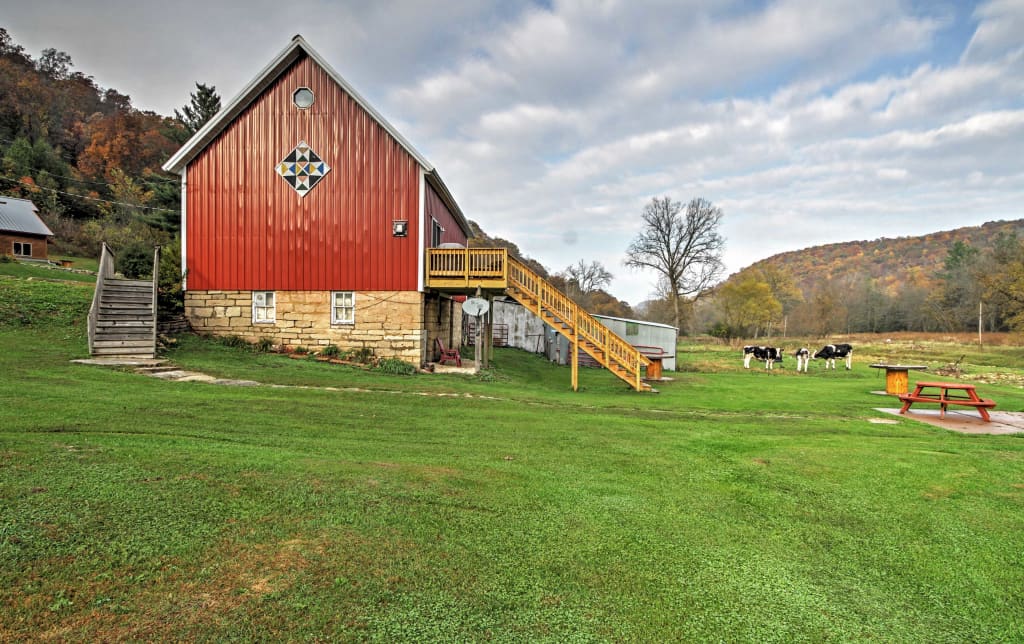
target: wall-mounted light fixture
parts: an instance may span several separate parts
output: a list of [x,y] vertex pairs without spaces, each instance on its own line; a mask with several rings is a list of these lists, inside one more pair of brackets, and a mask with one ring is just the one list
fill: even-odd
[[393,237],[406,237],[408,234],[408,221],[404,220],[393,220]]

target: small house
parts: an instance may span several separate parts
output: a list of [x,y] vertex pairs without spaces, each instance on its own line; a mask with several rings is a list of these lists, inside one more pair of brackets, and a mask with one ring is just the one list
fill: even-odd
[[332,344],[343,350],[371,349],[378,357],[393,357],[417,364],[432,360],[436,337],[447,345],[460,343],[461,308],[450,296],[425,287],[424,267],[427,250],[445,245],[466,246],[470,232],[467,220],[434,166],[301,37],[297,36],[167,162],[163,169],[181,175],[182,207],[182,258],[185,313],[194,330],[215,335],[236,335],[254,341],[265,337],[281,346],[316,348]]
[[19,259],[40,260],[48,260],[48,242],[53,233],[38,215],[38,210],[32,201],[4,196],[0,196],[0,254],[12,256]]

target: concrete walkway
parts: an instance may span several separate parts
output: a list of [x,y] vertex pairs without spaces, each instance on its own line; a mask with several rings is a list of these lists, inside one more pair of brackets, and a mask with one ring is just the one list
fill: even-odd
[[990,410],[991,422],[985,422],[976,411],[953,411],[947,410],[944,418],[940,418],[940,409],[910,409],[904,414],[899,414],[900,408],[876,408],[877,411],[922,422],[948,430],[966,434],[999,435],[1024,433],[1024,412],[1003,412]]
[[256,386],[262,384],[256,381],[246,380],[217,378],[199,372],[184,370],[173,365],[167,364],[165,360],[157,359],[122,359],[111,357],[113,358],[99,358],[72,360],[73,363],[117,368],[122,367],[132,367],[136,373],[169,381],[180,382],[204,382],[212,384],[239,386]]

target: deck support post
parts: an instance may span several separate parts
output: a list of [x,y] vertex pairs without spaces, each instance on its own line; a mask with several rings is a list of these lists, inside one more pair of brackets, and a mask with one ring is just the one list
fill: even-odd
[[485,350],[484,361],[484,368],[490,368],[490,362],[493,358],[493,323],[494,311],[493,307],[494,303],[493,295],[488,294],[488,302],[489,306],[485,318],[485,331],[486,335],[484,341]]

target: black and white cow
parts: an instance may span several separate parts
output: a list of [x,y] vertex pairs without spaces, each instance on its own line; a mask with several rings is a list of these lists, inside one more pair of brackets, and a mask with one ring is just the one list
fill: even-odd
[[773,369],[774,362],[781,362],[783,358],[783,353],[781,349],[775,347],[759,346],[744,346],[744,366],[748,369],[751,358],[755,358],[761,361],[765,361],[765,369]]
[[755,350],[761,348],[751,345],[747,345],[743,347],[744,363],[744,367],[748,369],[750,368],[750,361],[754,356]]
[[806,347],[802,347],[795,351],[793,355],[796,359],[796,369],[798,373],[802,370],[803,372],[807,372],[810,359],[810,352]]
[[825,368],[828,369],[830,364],[832,369],[836,369],[836,358],[840,358],[845,359],[846,370],[852,369],[852,361],[853,347],[849,344],[828,344],[811,356],[814,360],[820,358],[825,360]]

